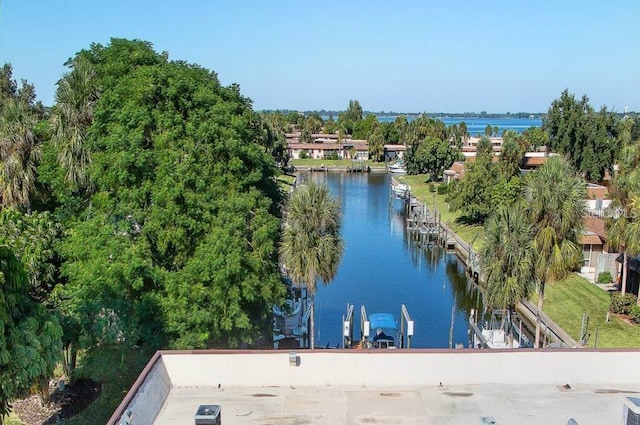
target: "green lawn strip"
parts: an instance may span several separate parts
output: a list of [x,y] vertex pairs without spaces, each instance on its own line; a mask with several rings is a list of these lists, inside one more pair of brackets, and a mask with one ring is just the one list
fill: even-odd
[[123,346],[99,346],[84,353],[80,359],[76,371],[76,379],[86,378],[102,383],[101,392],[98,398],[80,413],[63,423],[71,425],[91,425],[106,423],[124,397],[131,386],[151,357],[153,353],[139,349],[127,348]]
[[461,214],[457,211],[451,211],[445,195],[440,195],[435,192],[430,192],[429,177],[428,173],[419,175],[410,175],[398,177],[396,179],[402,179],[410,185],[412,194],[419,200],[424,203],[430,208],[436,207],[442,218],[442,221],[447,224],[461,239],[468,243],[474,240],[473,247],[477,252],[483,243],[484,230],[482,226],[473,226],[460,224],[455,221]]
[[545,292],[544,312],[575,339],[579,341],[583,313],[587,313],[589,317],[589,323],[588,332],[590,336],[588,343],[591,348],[595,343],[596,326],[598,330],[597,348],[640,348],[640,325],[633,325],[614,315],[610,315],[610,321],[606,323],[606,317],[610,302],[610,295],[585,279],[573,273],[567,279],[546,285]]
[[292,186],[296,179],[296,177],[291,175],[286,174],[282,174],[278,176],[277,176],[276,180],[278,185],[281,191],[282,190],[286,195],[290,191]]

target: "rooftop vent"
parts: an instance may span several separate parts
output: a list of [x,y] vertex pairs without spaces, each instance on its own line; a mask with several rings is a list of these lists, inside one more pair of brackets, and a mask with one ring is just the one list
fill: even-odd
[[200,405],[195,415],[195,425],[221,425],[221,409],[219,405]]

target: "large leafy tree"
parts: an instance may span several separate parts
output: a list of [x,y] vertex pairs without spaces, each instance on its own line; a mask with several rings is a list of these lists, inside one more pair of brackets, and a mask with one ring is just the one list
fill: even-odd
[[537,172],[529,174],[530,178],[526,183],[524,197],[526,210],[534,229],[533,249],[536,254],[534,261],[535,276],[538,280],[538,316],[536,326],[535,348],[540,346],[540,317],[543,307],[545,285],[564,278],[581,264],[582,256],[579,240],[584,226],[586,185],[582,178],[576,175],[569,163],[560,156],[549,158]]
[[7,246],[0,239],[0,423],[9,410],[11,400],[24,394],[33,385],[49,379],[59,358],[62,331],[58,322],[43,306],[32,301],[29,296],[27,275],[21,263]]
[[318,279],[325,284],[329,284],[335,276],[343,253],[343,241],[340,235],[341,219],[340,203],[332,197],[327,186],[309,182],[296,190],[289,201],[287,211],[287,221],[284,230],[280,250],[281,258],[294,282],[305,286],[310,297],[311,311],[310,320],[311,348],[314,349],[315,339],[314,300]]
[[68,282],[56,289],[56,298],[78,332],[78,343],[118,341],[184,348],[226,347],[255,342],[268,332],[270,306],[282,299],[284,293],[277,267],[277,243],[280,231],[278,212],[279,193],[275,181],[275,164],[264,148],[264,125],[236,85],[223,87],[214,73],[195,65],[170,60],[146,42],[113,39],[109,46],[93,45],[73,58],[74,65],[86,60],[96,73],[94,83],[101,96],[92,106],[93,121],[86,131],[86,145],[91,147],[90,173],[92,188],[89,202],[81,204],[81,213],[70,214],[69,231],[60,249],[66,261],[61,271]]
[[446,140],[439,139],[434,137],[427,137],[414,149],[409,149],[407,152],[406,165],[408,174],[414,174],[429,173],[431,181],[436,181],[441,177],[444,170],[451,166],[457,155],[457,150]]
[[[507,310],[507,327],[511,326],[511,316],[516,306],[522,299],[526,299],[535,291],[536,285],[533,270],[534,252],[532,243],[534,234],[534,230],[522,205],[518,203],[510,207],[502,206],[488,218],[485,224],[485,242],[480,252],[481,265],[484,276],[484,301],[486,305]],[[512,345],[512,339],[508,342]]]
[[357,100],[350,100],[347,110],[339,115],[338,122],[341,128],[348,134],[352,134],[354,130],[356,124],[363,119],[363,110],[361,106]]
[[462,211],[459,220],[469,223],[483,223],[494,208],[492,203],[493,193],[493,189],[497,179],[497,172],[492,162],[493,158],[491,143],[489,139],[483,137],[478,145],[477,154],[475,162],[471,164],[450,195],[450,201],[452,209]]
[[613,173],[613,166],[620,148],[619,135],[619,124],[614,114],[604,107],[596,113],[585,94],[579,101],[565,89],[561,94],[560,98],[553,101],[544,120],[543,126],[549,135],[549,147],[554,151],[567,156],[573,166],[589,180],[600,181],[604,178],[605,172]]

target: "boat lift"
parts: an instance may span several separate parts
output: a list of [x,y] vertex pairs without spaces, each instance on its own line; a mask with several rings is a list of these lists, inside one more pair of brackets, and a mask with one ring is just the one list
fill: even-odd
[[[401,307],[400,331],[397,330],[397,323],[391,314],[385,313],[379,313],[368,315],[365,306],[361,306],[360,328],[361,332],[361,339],[360,346],[363,348],[371,348],[375,339],[371,334],[371,327],[376,329],[381,328],[393,329],[397,333],[394,337],[399,343],[398,347],[391,344],[394,348],[405,348],[405,340],[406,342],[406,348],[411,348],[411,339],[414,333],[414,322],[411,318],[404,303]],[[354,344],[353,335],[354,305],[347,304],[346,314],[343,318],[343,348],[353,348]]]

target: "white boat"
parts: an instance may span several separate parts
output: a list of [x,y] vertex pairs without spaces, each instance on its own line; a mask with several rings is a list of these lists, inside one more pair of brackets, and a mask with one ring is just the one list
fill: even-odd
[[393,188],[394,194],[398,197],[402,198],[406,196],[408,191],[409,191],[409,185],[405,183],[398,183],[393,186]]
[[407,173],[406,169],[402,163],[399,162],[394,164],[388,165],[388,169],[390,173],[397,174],[405,174]]
[[492,312],[491,319],[478,323],[475,310],[472,309],[469,321],[470,325],[470,343],[473,348],[506,349],[514,349],[529,346],[529,339],[522,333],[522,329],[516,328],[513,324],[509,314],[503,310],[495,310]]

